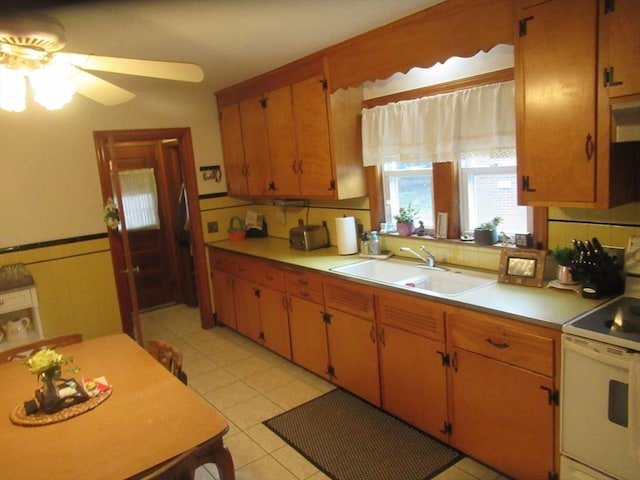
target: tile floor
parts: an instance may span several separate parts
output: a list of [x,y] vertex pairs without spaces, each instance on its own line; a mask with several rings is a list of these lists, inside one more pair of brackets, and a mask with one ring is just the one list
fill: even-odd
[[[229,329],[223,327],[206,330],[200,329],[198,309],[178,305],[145,312],[141,316],[144,339],[158,338],[173,343],[182,350],[184,357],[184,369],[188,376],[189,385],[228,419],[230,429],[224,440],[233,455],[237,480],[325,480],[326,476],[262,424],[261,422],[325,393],[333,388],[331,384],[286,360]],[[503,476],[468,458],[464,459],[438,476],[435,480],[507,480]],[[217,470],[212,463],[198,469],[196,480],[219,480]]]

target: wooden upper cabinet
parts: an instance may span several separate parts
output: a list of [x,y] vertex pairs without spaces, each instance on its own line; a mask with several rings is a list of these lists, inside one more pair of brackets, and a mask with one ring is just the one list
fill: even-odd
[[228,193],[232,195],[248,195],[248,190],[245,169],[245,162],[240,115],[240,109],[238,104],[234,103],[221,108],[220,111],[220,128]]
[[[366,181],[361,158],[359,119],[362,97],[362,89],[353,89],[349,92],[337,92],[329,97],[324,75],[316,75],[307,79],[292,83],[260,95],[239,102],[240,136],[237,128],[231,129],[226,122],[221,122],[221,132],[223,140],[227,176],[232,176],[228,184],[236,187],[228,193],[243,196],[265,196],[293,198],[338,199],[366,196]],[[245,191],[240,188],[243,184],[237,176],[242,175],[247,185]],[[222,108],[235,112],[233,104]],[[239,151],[243,153],[244,164],[240,163]],[[335,121],[330,117],[335,111]]]
[[638,94],[640,93],[640,70],[638,66],[640,59],[640,0],[600,0],[599,10],[600,20],[599,31],[600,57],[601,69],[599,78],[607,89],[609,98]]
[[242,140],[244,148],[245,160],[245,173],[247,184],[247,194],[252,195],[263,195],[266,189],[265,180],[265,175],[269,152],[262,104],[263,98],[255,97],[240,102],[240,112],[242,135]]
[[596,0],[552,0],[518,10],[518,36],[516,42],[515,73],[516,82],[518,174],[520,184],[518,200],[521,205],[579,205],[584,202],[596,202],[596,53],[597,9]]
[[333,176],[327,105],[326,81],[323,76],[316,76],[306,80],[295,83],[292,87],[295,130],[298,147],[298,155],[297,170],[300,180],[300,192],[311,197],[325,197],[332,198],[336,180]]
[[291,86],[287,86],[274,90],[266,94],[265,116],[269,146],[269,185],[266,192],[272,196],[285,195],[290,193],[299,194],[300,190],[297,172],[297,154],[292,101]]

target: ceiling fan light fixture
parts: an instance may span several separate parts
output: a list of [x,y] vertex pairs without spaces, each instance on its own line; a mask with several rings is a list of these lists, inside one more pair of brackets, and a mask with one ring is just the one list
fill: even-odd
[[60,109],[65,105],[70,102],[75,92],[75,88],[66,75],[66,71],[63,65],[52,62],[37,69],[29,73],[29,80],[33,95],[34,100],[48,110],[56,110]]
[[25,110],[26,106],[26,80],[22,72],[0,65],[0,108],[10,112],[21,112]]

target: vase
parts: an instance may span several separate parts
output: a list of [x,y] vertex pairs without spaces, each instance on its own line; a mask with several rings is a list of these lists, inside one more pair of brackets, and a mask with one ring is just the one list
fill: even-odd
[[479,228],[474,230],[474,242],[479,244],[488,245],[493,245],[498,242],[498,237],[497,230],[478,229]]
[[414,227],[413,223],[405,223],[397,222],[396,224],[396,228],[399,236],[408,236],[412,235],[414,231]]
[[556,279],[561,284],[567,285],[571,285],[576,283],[573,278],[571,267],[568,266],[558,265]]
[[46,413],[53,413],[60,409],[61,401],[57,387],[55,383],[56,379],[59,378],[60,368],[55,369],[51,369],[41,374],[40,378],[42,385],[40,389],[36,392],[36,397],[38,401],[40,409]]

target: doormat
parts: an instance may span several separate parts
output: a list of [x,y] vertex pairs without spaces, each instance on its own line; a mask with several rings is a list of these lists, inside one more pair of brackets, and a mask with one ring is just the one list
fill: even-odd
[[335,480],[423,480],[432,478],[463,458],[463,454],[383,411],[341,389],[335,389],[298,407],[263,422],[268,427],[328,476]]

